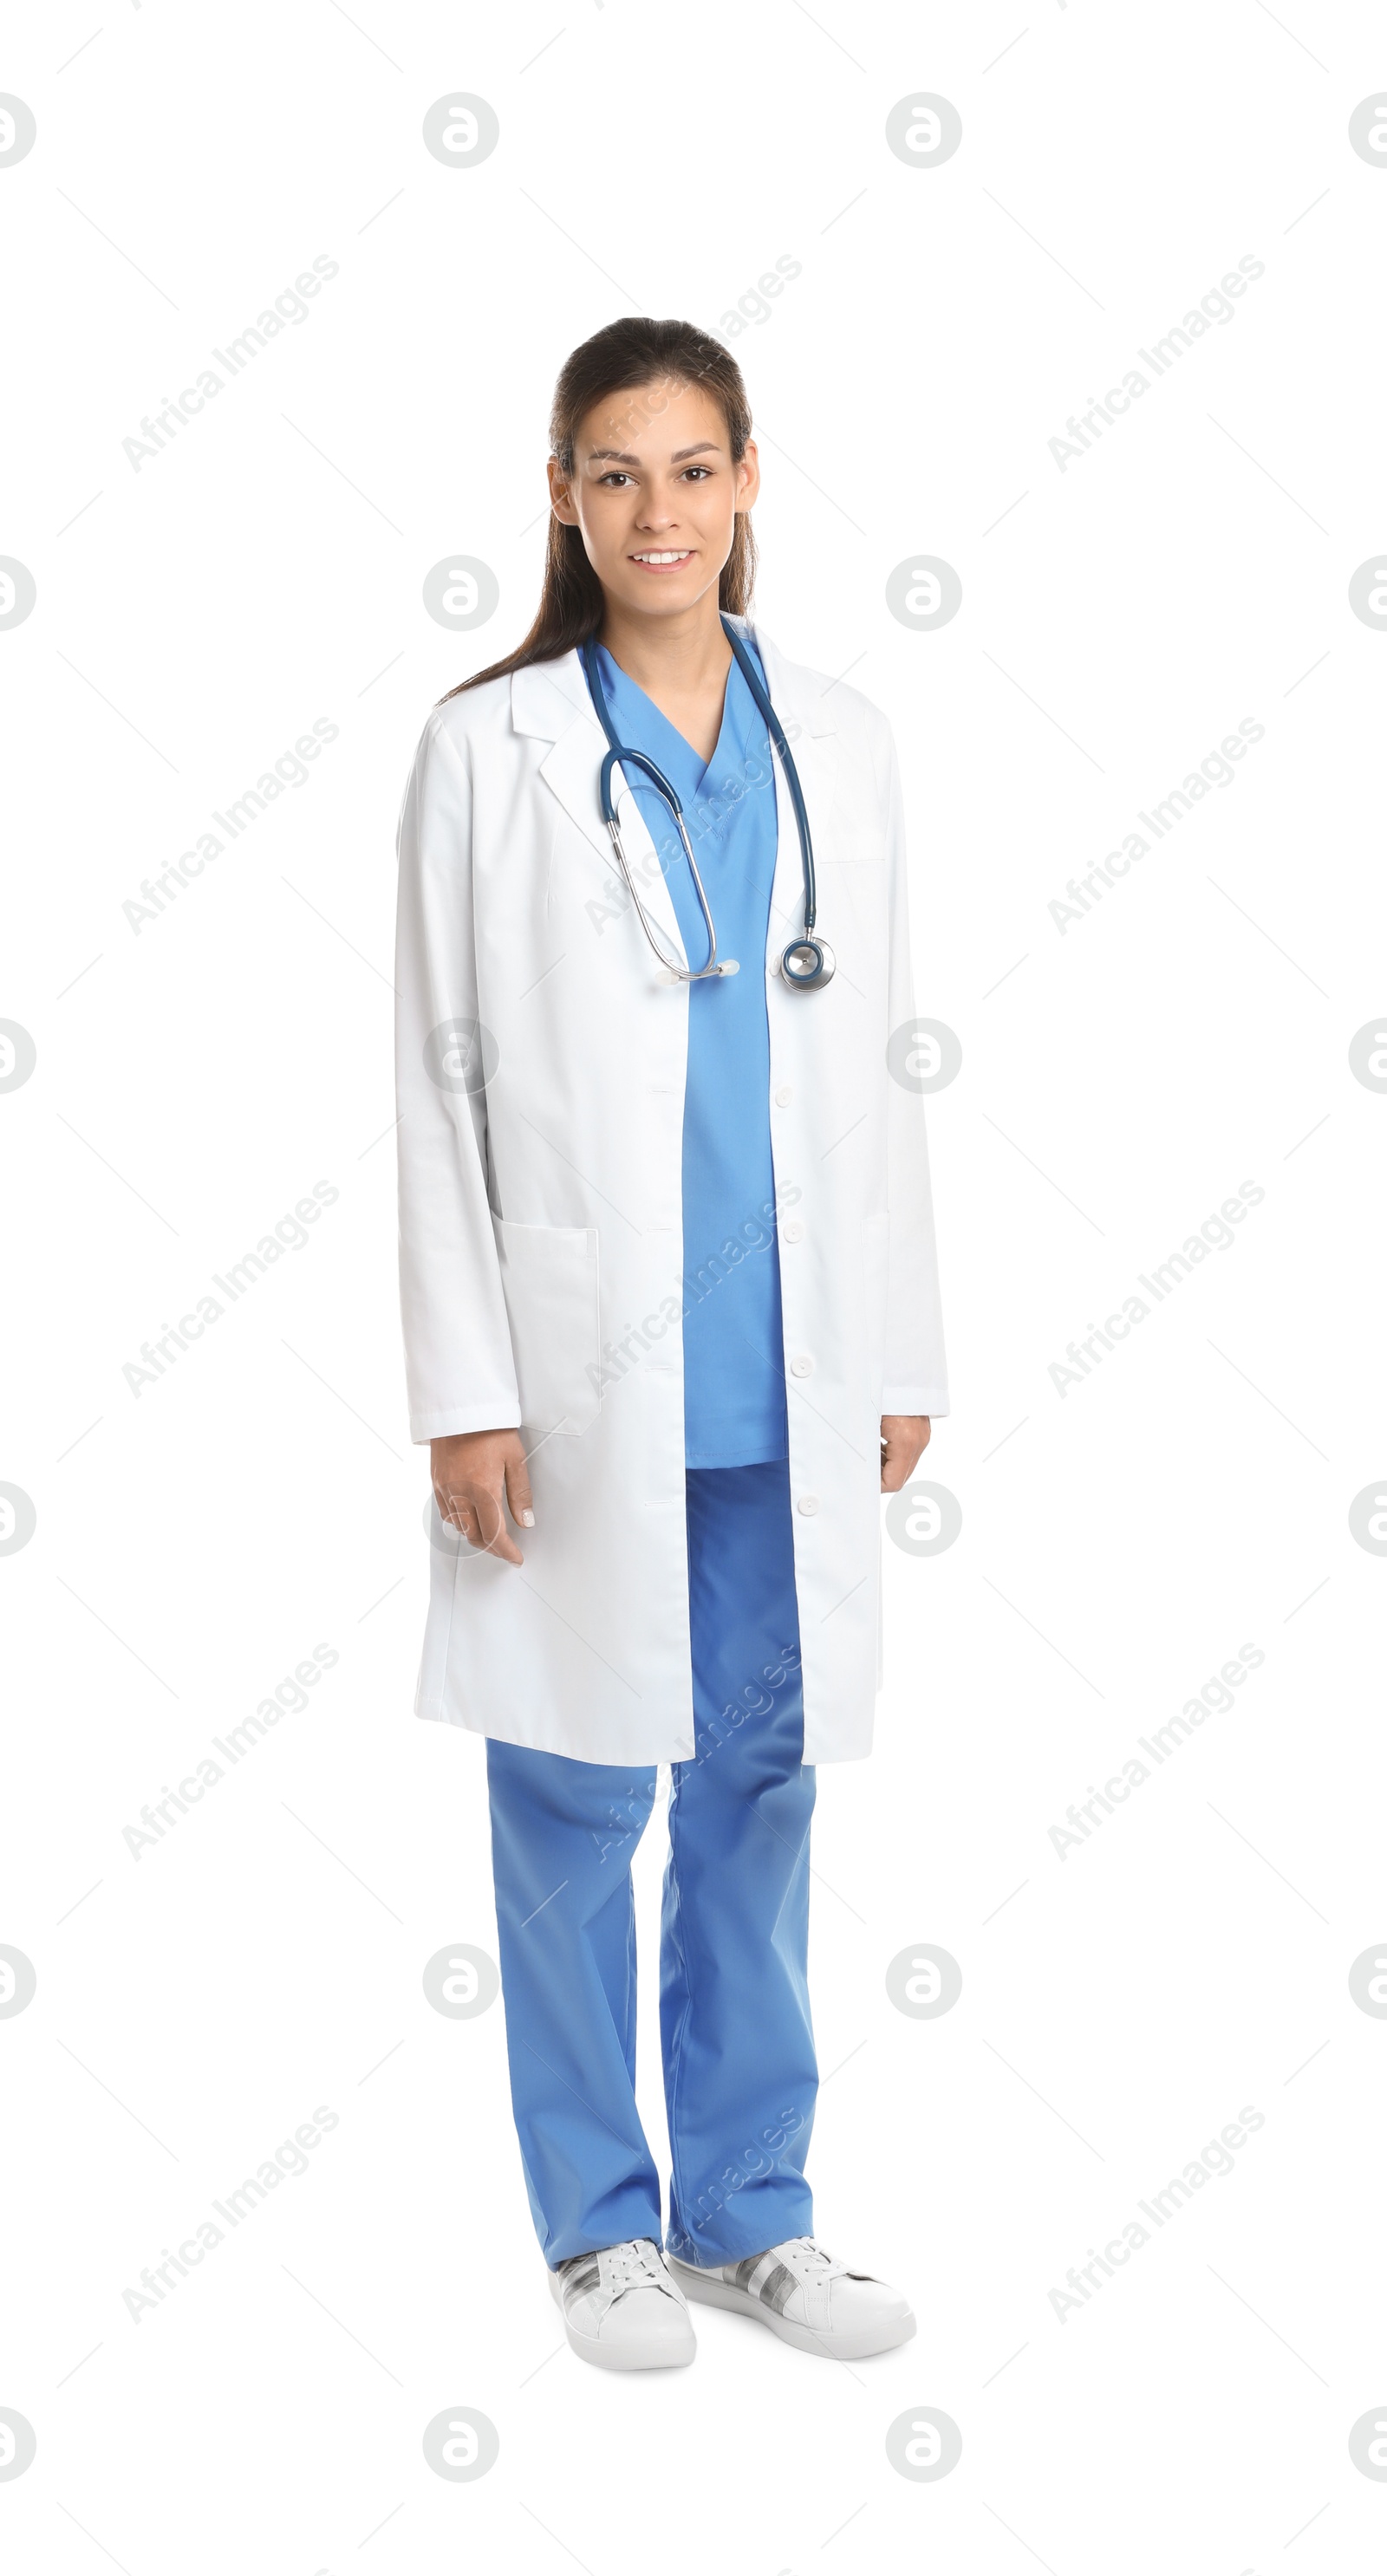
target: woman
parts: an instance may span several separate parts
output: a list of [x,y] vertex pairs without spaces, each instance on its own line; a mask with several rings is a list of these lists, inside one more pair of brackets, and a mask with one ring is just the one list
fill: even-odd
[[[889,725],[857,692],[790,664],[749,620],[758,466],[741,372],[720,344],[681,322],[623,319],[573,352],[555,390],[544,596],[524,644],[441,702],[425,730],[401,813],[398,969],[402,1291],[413,1439],[429,1443],[438,1520],[418,1713],[484,1733],[512,2096],[532,2211],[571,2348],[608,2369],[680,2365],[694,2356],[689,2299],[741,2311],[808,2353],[850,2359],[899,2344],[915,2331],[906,2298],[830,2256],[815,2237],[804,2167],[817,2085],[806,1978],[809,1825],[818,1763],[868,1752],[878,1668],[879,1493],[904,1485],[947,1403],[921,1101],[887,1073],[887,1040],[913,1017],[900,785]],[[635,1959],[631,1863],[665,1762],[672,1766],[659,1996],[672,2164],[668,2228],[634,2097]]]

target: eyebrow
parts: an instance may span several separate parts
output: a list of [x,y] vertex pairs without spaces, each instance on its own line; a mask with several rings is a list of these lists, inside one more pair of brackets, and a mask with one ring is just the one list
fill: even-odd
[[[598,446],[589,451],[589,461],[607,460],[626,465],[637,466],[642,461],[631,453]],[[671,463],[677,464],[693,456],[706,452],[720,452],[717,442],[709,440],[697,443],[675,452],[670,459]]]

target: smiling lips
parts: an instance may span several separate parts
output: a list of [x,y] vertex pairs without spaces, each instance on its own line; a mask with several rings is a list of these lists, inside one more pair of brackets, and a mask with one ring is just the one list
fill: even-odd
[[629,559],[650,569],[665,570],[675,568],[691,558],[693,549],[675,550],[647,550],[631,554]]

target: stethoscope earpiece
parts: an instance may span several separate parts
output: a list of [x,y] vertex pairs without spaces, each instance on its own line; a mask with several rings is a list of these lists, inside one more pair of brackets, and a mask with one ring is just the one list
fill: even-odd
[[780,971],[786,983],[796,989],[813,989],[823,986],[833,978],[836,963],[833,952],[826,941],[816,935],[806,935],[790,944],[784,952]]

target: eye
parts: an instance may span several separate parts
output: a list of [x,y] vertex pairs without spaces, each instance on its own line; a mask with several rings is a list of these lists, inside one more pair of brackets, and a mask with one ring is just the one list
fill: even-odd
[[612,485],[629,483],[632,479],[629,475],[619,469],[611,469],[597,478],[599,485]]
[[704,465],[694,465],[685,469],[686,476],[696,476],[701,479],[710,479],[712,470]]

